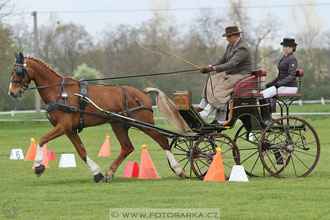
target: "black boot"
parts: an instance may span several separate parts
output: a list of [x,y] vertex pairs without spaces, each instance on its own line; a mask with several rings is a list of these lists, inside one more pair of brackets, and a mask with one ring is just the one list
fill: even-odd
[[[261,115],[262,119],[263,119],[265,124],[268,125],[271,123],[272,123],[272,111],[271,102],[269,98],[265,98],[267,99],[260,99],[259,102],[260,105],[264,105],[266,106],[262,106],[260,107]],[[267,104],[269,105],[266,105]]]

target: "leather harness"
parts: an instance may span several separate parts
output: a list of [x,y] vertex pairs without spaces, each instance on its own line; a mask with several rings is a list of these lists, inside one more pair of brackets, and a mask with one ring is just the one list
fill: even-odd
[[[65,88],[63,87],[67,84],[64,83],[65,79],[66,78],[62,78],[61,88],[60,89],[57,96],[56,101],[48,103],[46,106],[46,110],[48,113],[53,110],[59,110],[68,113],[80,112],[80,116],[77,131],[72,131],[74,132],[78,132],[78,133],[82,131],[84,126],[84,114],[88,114],[90,115],[104,117],[105,115],[98,114],[85,111],[86,104],[88,103],[84,98],[84,97],[88,97],[88,82],[81,80],[78,81],[80,89],[80,95],[78,99],[79,107],[80,108],[78,108],[73,105],[67,103],[65,99],[69,97],[63,97],[63,93],[65,93]],[[124,87],[120,85],[113,85],[121,88],[124,92],[126,110],[121,112],[116,113],[119,114],[124,115],[129,117],[130,113],[130,112],[142,109],[146,109],[151,111],[152,112],[153,112],[152,108],[145,106],[143,106],[139,100],[135,97],[133,93],[128,90]],[[132,97],[139,106],[130,109],[129,106],[128,99],[128,95]],[[62,91],[61,95],[64,100],[64,102],[57,101]],[[113,118],[108,116],[107,116],[106,118]],[[51,121],[49,117],[48,116],[49,121]]]

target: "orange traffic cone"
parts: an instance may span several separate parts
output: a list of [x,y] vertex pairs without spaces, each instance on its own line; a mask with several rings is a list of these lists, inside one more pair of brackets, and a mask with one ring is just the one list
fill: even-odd
[[221,153],[221,148],[217,148],[217,152],[212,162],[204,179],[204,181],[225,181],[225,176],[224,171],[222,158]]
[[139,174],[139,168],[137,162],[127,162],[125,169],[125,171],[123,177],[130,178],[137,178]]
[[105,140],[98,154],[99,157],[102,157],[111,156],[110,143],[110,139],[109,135],[107,135]]
[[31,138],[31,141],[30,146],[26,155],[24,161],[34,161],[36,154],[37,146],[36,148],[35,139],[33,138]]
[[[43,147],[43,164],[45,167],[46,168],[50,168],[49,165],[48,160],[49,162],[48,158],[48,154],[47,145],[46,143]],[[35,164],[36,166],[35,161],[32,167],[32,169],[35,169]]]
[[139,173],[138,178],[141,179],[159,179],[161,178],[158,173],[155,167],[147,150],[147,146],[143,144],[142,149],[140,165]]
[[56,159],[53,151],[49,151],[47,152],[48,158],[48,160],[52,160],[55,161]]
[[[119,154],[123,153],[122,152],[122,149],[120,147],[120,151]],[[132,151],[129,155],[129,156],[133,155],[133,153]]]

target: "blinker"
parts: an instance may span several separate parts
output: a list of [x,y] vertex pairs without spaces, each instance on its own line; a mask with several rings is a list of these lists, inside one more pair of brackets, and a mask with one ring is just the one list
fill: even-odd
[[23,76],[23,69],[24,68],[20,67],[16,69],[16,74],[19,76]]

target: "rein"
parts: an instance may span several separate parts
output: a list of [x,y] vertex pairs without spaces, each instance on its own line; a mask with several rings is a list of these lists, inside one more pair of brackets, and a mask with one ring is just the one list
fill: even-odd
[[[145,77],[149,77],[158,76],[176,74],[181,73],[192,72],[196,72],[200,70],[198,69],[192,69],[188,70],[185,70],[169,72],[164,72],[151,74],[135,75],[127,76],[111,77],[92,79],[85,79],[82,81],[95,81],[108,80],[125,79],[134,78]],[[41,89],[54,87],[59,86],[63,86],[76,84],[76,82],[73,82],[69,83],[63,83],[51,86],[38,86],[24,89],[26,90]]]
[[191,69],[189,70],[185,70],[169,72],[163,72],[151,74],[136,75],[126,76],[114,77],[110,77],[94,79],[86,79],[83,81],[92,81],[109,80],[120,79],[131,78],[148,77],[158,76],[167,75],[182,73],[191,72],[196,72],[197,70],[200,71],[199,69]]
[[58,84],[51,86],[39,86],[28,88],[26,90],[41,89],[54,87],[61,86],[72,85],[78,83],[76,82],[73,82],[69,83],[62,83],[64,84],[60,83],[62,84]]

